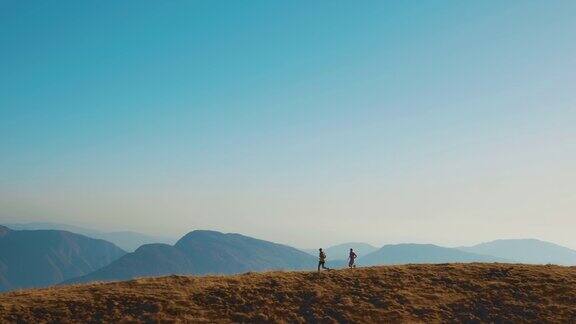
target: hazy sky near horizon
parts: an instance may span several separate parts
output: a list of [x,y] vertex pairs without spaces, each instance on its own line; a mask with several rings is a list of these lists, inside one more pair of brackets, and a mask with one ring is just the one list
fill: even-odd
[[378,244],[397,242],[428,242],[450,245],[467,244],[499,238],[534,237],[576,247],[576,1],[168,1],[34,1],[0,0],[0,221],[50,221],[95,227],[177,235],[196,228],[235,232],[306,248],[354,240]]

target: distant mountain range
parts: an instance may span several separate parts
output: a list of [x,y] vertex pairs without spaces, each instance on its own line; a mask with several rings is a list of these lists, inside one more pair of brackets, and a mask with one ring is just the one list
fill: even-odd
[[[229,274],[269,270],[314,270],[317,264],[317,250],[307,253],[288,246],[236,234],[226,234],[214,231],[198,230],[190,232],[173,245],[161,243],[144,244],[131,253],[127,253],[112,243],[63,230],[15,230],[0,225],[0,291],[22,288],[47,286],[59,283],[77,283],[95,281],[123,280],[135,278],[176,274]],[[552,243],[536,240],[498,240],[469,247],[449,248],[428,244],[405,244],[385,245],[379,249],[364,243],[346,243],[324,249],[328,256],[328,266],[334,268],[345,266],[349,249],[353,248],[359,256],[357,266],[367,266],[384,264],[494,262],[576,265],[576,251]]]
[[500,240],[484,243],[469,247],[460,247],[459,249],[463,251],[489,255],[511,260],[515,262],[533,264],[547,264],[570,265],[576,265],[576,251],[570,249],[553,243],[532,239],[508,239],[504,240]]
[[105,267],[90,274],[77,278],[69,280],[65,283],[132,279],[136,277],[157,276],[172,274],[231,274],[252,271],[277,270],[313,269],[316,265],[316,258],[306,253],[291,247],[236,234],[226,234],[214,231],[197,230],[187,234],[173,246],[162,244],[152,244],[142,246],[132,253],[126,255]]
[[[369,254],[379,249],[367,243],[353,242],[346,243],[340,244],[326,248],[324,250],[330,260],[347,260],[348,258],[350,248],[354,249],[355,253],[360,257]],[[302,250],[314,256],[318,256],[318,249],[304,249]]]
[[[404,244],[386,245],[379,249],[365,243],[346,243],[324,248],[329,259],[339,266],[345,264],[349,249],[353,248],[359,257],[357,265],[399,264],[408,263],[435,263],[458,262],[507,262],[531,264],[543,264],[576,265],[576,251],[556,244],[535,239],[502,239],[467,247],[449,248],[428,244]],[[318,249],[302,249],[315,257],[318,253]]]
[[0,225],[0,291],[4,291],[21,288],[49,286],[74,277],[85,275],[105,266],[127,253],[115,245],[103,240],[95,239],[65,231],[51,230],[13,230]]
[[48,222],[34,222],[30,223],[7,223],[3,225],[14,230],[63,230],[87,236],[93,238],[106,240],[115,244],[126,251],[131,252],[135,250],[139,247],[146,244],[157,243],[174,244],[177,240],[168,237],[154,236],[131,231],[123,231],[105,232],[72,225]]
[[386,245],[379,249],[363,257],[359,258],[358,264],[364,266],[387,264],[427,263],[447,263],[456,262],[460,263],[471,262],[509,262],[509,260],[488,255],[484,255],[463,251],[453,248],[448,248],[430,244],[396,244],[394,245]]

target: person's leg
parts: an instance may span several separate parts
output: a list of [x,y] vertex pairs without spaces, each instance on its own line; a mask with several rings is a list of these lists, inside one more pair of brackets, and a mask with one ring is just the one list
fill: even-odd
[[321,269],[322,262],[319,261],[318,264],[318,272],[320,272],[320,267]]

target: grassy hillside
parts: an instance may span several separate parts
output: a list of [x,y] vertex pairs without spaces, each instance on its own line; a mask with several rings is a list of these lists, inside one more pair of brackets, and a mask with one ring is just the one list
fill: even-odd
[[447,321],[489,321],[568,322],[576,320],[576,267],[494,264],[441,264],[437,265],[411,265],[374,267],[318,273],[312,272],[284,272],[250,273],[241,275],[197,277],[176,276],[142,279],[124,282],[70,286],[0,294],[0,322],[32,322],[47,321],[70,322],[133,321],[154,322],[164,320],[183,319],[196,322],[260,322],[285,320],[291,322],[359,322],[414,321],[432,322]]

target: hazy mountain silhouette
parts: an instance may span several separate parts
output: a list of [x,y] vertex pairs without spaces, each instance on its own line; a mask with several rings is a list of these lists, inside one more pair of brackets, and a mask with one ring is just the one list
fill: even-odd
[[156,243],[142,246],[135,251],[127,254],[107,266],[79,278],[74,278],[66,282],[82,282],[99,281],[126,280],[138,277],[142,277],[157,276],[175,274],[189,274],[194,273],[194,266],[187,256],[180,250],[170,245]]
[[13,230],[0,225],[0,291],[22,288],[48,286],[75,277],[87,274],[107,265],[127,253],[115,245],[103,240],[95,239],[65,231],[51,230]]
[[294,248],[288,246],[257,239],[237,234],[225,234],[213,231],[193,231],[186,235],[176,243],[175,247],[187,254],[199,268],[200,273],[235,273],[247,271],[256,271],[270,269],[305,269],[314,267],[316,259]]
[[488,255],[484,255],[462,251],[458,249],[441,247],[436,245],[428,244],[397,244],[395,245],[386,245],[379,249],[363,257],[359,258],[358,265],[362,266],[386,264],[428,263],[472,262],[506,262],[505,259]]
[[137,277],[166,275],[173,274],[227,274],[278,269],[313,269],[316,264],[316,258],[294,248],[237,234],[226,234],[213,231],[197,230],[187,234],[173,246],[162,244],[152,244],[142,246],[134,252],[126,255],[105,267],[87,275],[67,281],[66,283],[86,282],[104,280],[123,280]]
[[[348,258],[350,248],[353,248],[355,252],[359,257],[364,256],[377,250],[378,248],[366,243],[356,242],[350,242],[329,247],[324,249],[327,255],[329,260],[347,260]],[[314,256],[318,256],[318,249],[304,249],[302,250]]]
[[48,222],[34,222],[32,223],[8,223],[4,225],[14,230],[63,230],[79,234],[98,239],[102,239],[113,243],[126,251],[130,252],[134,251],[139,247],[146,244],[157,243],[174,244],[177,240],[166,237],[154,236],[131,231],[123,231],[105,232],[77,226],[65,224]]
[[543,264],[576,265],[576,251],[556,244],[535,239],[502,239],[476,245],[469,247],[461,247],[458,249],[468,252],[487,254],[511,260],[517,262],[533,264]]

